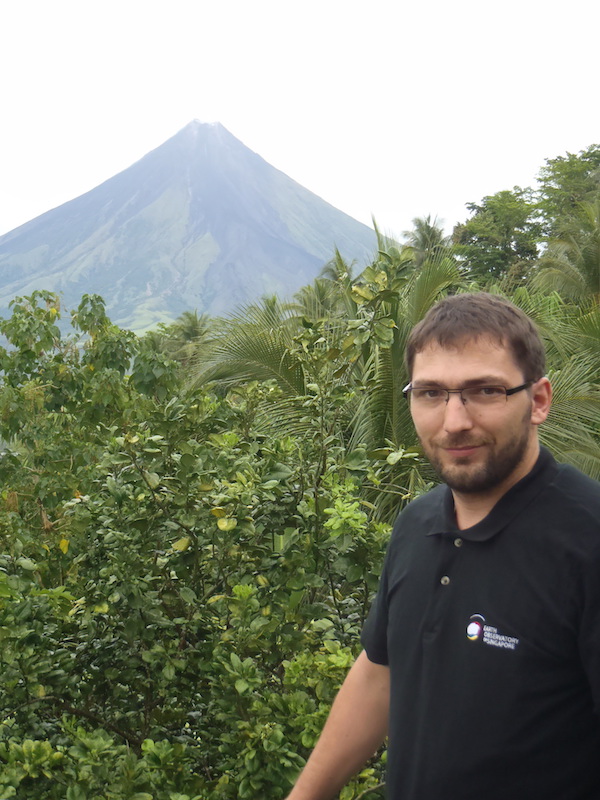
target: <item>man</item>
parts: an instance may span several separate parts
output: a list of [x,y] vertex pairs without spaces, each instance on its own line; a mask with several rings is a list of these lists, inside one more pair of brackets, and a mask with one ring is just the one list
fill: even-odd
[[544,372],[544,351],[538,334],[528,317],[506,300],[485,293],[448,297],[433,308],[411,334],[406,353],[410,381],[405,391],[422,448],[445,483],[409,504],[396,521],[384,566],[379,591],[361,637],[364,648],[344,682],[319,741],[288,800],[329,800],[378,748],[389,730],[387,793],[390,800],[600,800],[600,485],[571,467],[557,464],[549,452],[538,445],[538,427],[548,416],[552,391]]

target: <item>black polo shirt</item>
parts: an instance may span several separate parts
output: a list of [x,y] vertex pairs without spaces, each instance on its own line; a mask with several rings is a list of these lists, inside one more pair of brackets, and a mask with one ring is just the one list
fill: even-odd
[[568,465],[558,465],[544,448],[533,471],[505,494],[485,519],[467,530],[456,529],[451,491],[443,485],[408,505],[396,522],[386,558],[378,594],[365,626],[362,641],[370,661],[391,666],[391,693],[388,762],[388,798],[396,800],[600,800],[600,485]]

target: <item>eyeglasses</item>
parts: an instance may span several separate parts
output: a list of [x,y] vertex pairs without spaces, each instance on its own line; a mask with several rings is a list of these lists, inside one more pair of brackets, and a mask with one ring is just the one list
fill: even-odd
[[460,395],[462,402],[477,407],[487,407],[506,402],[507,397],[530,387],[535,382],[531,380],[514,388],[507,388],[503,386],[476,386],[453,390],[430,386],[414,387],[409,383],[403,390],[404,397],[411,400],[411,404],[423,408],[438,408],[448,403],[451,394],[455,393]]

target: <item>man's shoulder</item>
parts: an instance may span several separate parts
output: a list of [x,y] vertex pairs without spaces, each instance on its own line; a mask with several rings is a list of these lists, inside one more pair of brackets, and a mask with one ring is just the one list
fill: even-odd
[[[558,463],[552,478],[537,497],[532,509],[535,513],[536,526],[541,526],[547,532],[555,530],[561,541],[585,543],[586,552],[590,547],[600,552],[600,483],[570,464]],[[570,533],[566,541],[564,538],[565,529]]]
[[392,560],[396,559],[399,553],[403,553],[403,559],[424,547],[428,547],[426,543],[431,541],[429,534],[440,530],[444,525],[448,489],[445,484],[440,484],[410,501],[400,512],[397,516],[391,534],[388,551],[388,558]]
[[447,484],[441,483],[412,499],[401,513],[403,514],[407,512],[416,513],[420,512],[422,509],[438,505],[443,502],[448,490]]
[[551,483],[552,489],[559,494],[564,501],[572,501],[578,504],[583,502],[588,503],[596,508],[600,508],[600,482],[589,476],[570,464],[564,463],[559,463],[554,478]]
[[395,530],[403,527],[406,523],[415,524],[424,524],[443,513],[443,509],[448,493],[448,487],[444,484],[440,484],[410,501],[398,515],[394,526]]

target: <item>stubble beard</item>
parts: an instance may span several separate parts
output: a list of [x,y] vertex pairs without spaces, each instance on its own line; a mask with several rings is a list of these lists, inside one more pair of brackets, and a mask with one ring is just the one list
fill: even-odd
[[[468,457],[456,459],[455,463],[450,466],[445,465],[436,454],[436,450],[421,442],[425,453],[435,471],[444,482],[453,490],[467,494],[485,493],[496,488],[512,475],[524,458],[529,444],[529,424],[523,424],[515,437],[499,450],[491,448],[484,463],[476,467],[470,467]],[[446,447],[451,446],[459,447],[471,444],[465,437],[455,437],[451,440],[444,443]],[[528,423],[529,415],[523,422]]]

